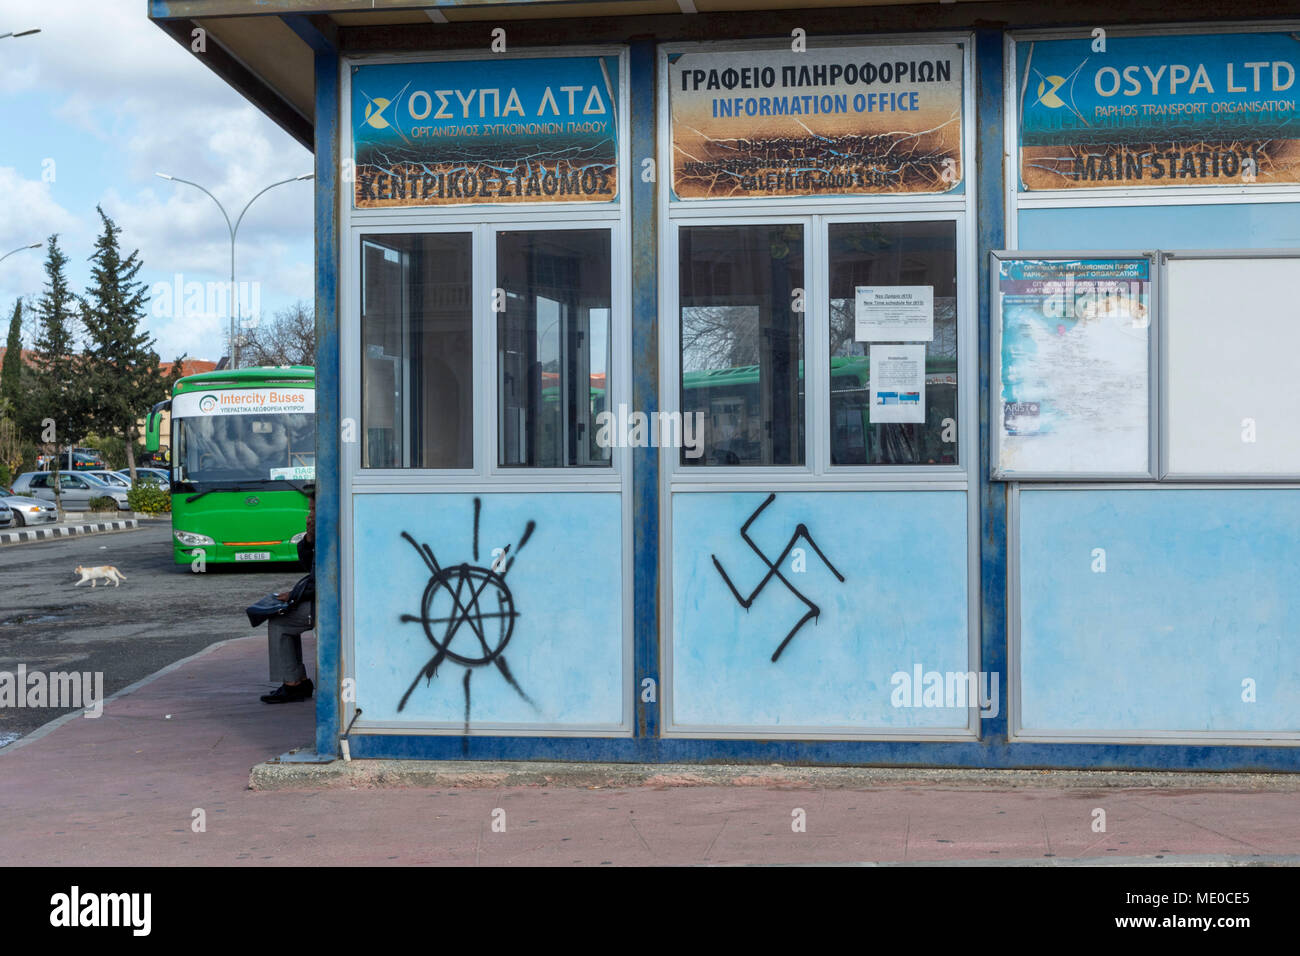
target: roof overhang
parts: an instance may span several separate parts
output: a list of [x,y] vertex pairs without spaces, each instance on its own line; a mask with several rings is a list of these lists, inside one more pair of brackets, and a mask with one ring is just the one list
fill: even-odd
[[[618,42],[640,36],[679,41],[788,35],[796,26],[807,28],[810,11],[817,9],[817,32],[856,34],[1013,27],[1122,25],[1182,21],[1295,17],[1295,0],[1253,0],[1248,9],[1228,6],[1217,0],[1087,0],[1066,4],[1034,0],[809,0],[471,0],[420,3],[409,0],[148,0],[149,17],[308,149],[313,149],[315,55],[487,48],[489,38],[485,23],[510,23],[509,40],[511,47]],[[194,50],[201,37],[204,51]]]

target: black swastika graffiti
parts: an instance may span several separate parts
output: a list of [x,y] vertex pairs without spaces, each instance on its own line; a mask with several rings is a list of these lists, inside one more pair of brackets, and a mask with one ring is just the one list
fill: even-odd
[[772,655],[771,660],[775,663],[788,644],[807,621],[819,618],[821,612],[820,607],[801,592],[782,574],[780,567],[801,537],[841,583],[846,579],[831,563],[821,551],[804,524],[799,523],[784,549],[773,563],[747,534],[751,526],[777,496],[773,493],[755,510],[741,527],[740,536],[769,569],[747,598],[742,596],[729,577],[716,555],[712,555],[713,563],[737,601],[747,611],[773,577],[779,579],[791,593],[808,608],[807,612],[796,622]]

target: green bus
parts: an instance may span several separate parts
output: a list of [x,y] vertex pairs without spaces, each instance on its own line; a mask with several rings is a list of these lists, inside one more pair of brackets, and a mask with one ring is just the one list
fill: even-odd
[[296,561],[315,476],[315,377],[311,366],[285,366],[213,371],[187,376],[176,381],[171,398],[152,407],[146,422],[146,447],[151,452],[159,450],[162,412],[170,412],[171,482],[174,562],[191,565],[198,557],[213,563]]
[[[926,421],[921,423],[873,423],[870,418],[869,358],[865,356],[831,357],[831,463],[838,465],[889,464],[956,464],[956,446],[951,439],[945,441],[945,420],[956,421],[958,401],[955,360],[943,356],[926,359]],[[763,460],[763,444],[772,441],[771,410],[765,410],[758,365],[684,373],[682,385],[682,412],[703,412],[706,427],[705,452],[699,459],[682,458],[684,464],[754,464]],[[793,419],[802,423],[804,395],[803,362],[799,363],[795,391],[789,398]]]
[[[957,370],[954,358],[943,356],[927,358],[925,374],[925,421],[916,423],[872,423],[870,413],[870,373],[868,356],[831,357],[831,463],[837,465],[893,464],[900,465],[956,464],[955,424],[958,412]],[[681,408],[684,414],[699,412],[704,416],[703,453],[697,458],[682,456],[684,465],[731,465],[760,463],[764,457],[763,443],[772,441],[771,411],[765,411],[759,364],[688,372],[682,376]],[[545,455],[558,455],[562,434],[559,386],[549,383],[541,389],[542,407],[537,440]],[[592,423],[608,405],[603,375],[589,386],[589,419]],[[804,368],[800,361],[792,401],[794,419],[802,425],[804,394]],[[608,460],[609,451],[596,445],[597,429],[590,428],[589,461]]]

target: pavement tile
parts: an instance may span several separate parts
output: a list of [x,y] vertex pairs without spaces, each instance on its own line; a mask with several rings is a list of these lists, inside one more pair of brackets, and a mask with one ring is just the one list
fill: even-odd
[[[1070,788],[892,784],[856,788],[751,786],[623,787],[351,788],[346,786],[260,791],[248,789],[250,767],[313,739],[315,710],[310,703],[268,707],[257,699],[267,688],[263,634],[223,643],[107,703],[101,719],[72,718],[42,735],[0,752],[0,840],[8,864],[69,865],[410,865],[559,866],[1064,860],[1223,854],[1300,855],[1300,794],[1247,788]],[[1106,832],[1093,832],[1093,810],[1106,811]],[[204,833],[190,828],[196,807],[207,814]],[[792,830],[795,809],[804,810],[806,831]],[[505,833],[492,830],[496,810],[504,811]],[[314,642],[307,639],[304,656],[314,660]]]

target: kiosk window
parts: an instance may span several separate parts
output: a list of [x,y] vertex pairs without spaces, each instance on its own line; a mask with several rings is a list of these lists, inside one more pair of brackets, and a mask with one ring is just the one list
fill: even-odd
[[497,319],[498,457],[502,467],[599,467],[612,465],[610,442],[600,443],[597,415],[608,408],[610,384],[611,276],[611,235],[609,229],[506,231],[497,235],[497,285],[503,295]]
[[680,458],[682,465],[801,465],[805,462],[803,364],[804,354],[803,311],[796,311],[795,295],[804,289],[804,234],[802,225],[685,226],[679,232],[680,258],[681,410],[684,417],[698,413],[703,424],[702,444],[692,456],[684,446]]
[[[832,465],[948,465],[957,464],[958,369],[956,295],[956,225],[950,221],[831,223],[828,228],[829,251],[830,439]],[[874,345],[878,359],[894,359],[900,371],[882,371],[873,402],[870,361]]]
[[362,467],[446,469],[473,468],[473,331],[471,285],[471,234],[372,235],[362,237],[361,312]]

